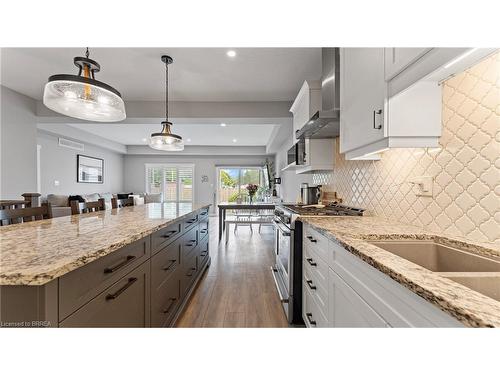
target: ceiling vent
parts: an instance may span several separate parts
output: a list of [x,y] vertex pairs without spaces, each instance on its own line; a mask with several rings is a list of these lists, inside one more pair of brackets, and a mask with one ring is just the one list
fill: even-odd
[[84,144],[67,139],[63,138],[58,138],[58,142],[59,146],[68,148],[80,151],[84,151]]

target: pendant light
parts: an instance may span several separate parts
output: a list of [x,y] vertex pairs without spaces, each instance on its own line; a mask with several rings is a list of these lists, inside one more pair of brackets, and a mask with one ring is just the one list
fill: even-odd
[[161,123],[162,127],[161,132],[151,134],[149,145],[153,149],[165,151],[182,151],[184,148],[184,143],[181,136],[172,133],[171,130],[172,123],[168,119],[168,65],[172,63],[173,59],[169,56],[165,55],[161,57],[162,62],[165,63],[166,73],[165,112],[165,116],[166,120]]
[[120,93],[112,87],[95,79],[95,73],[100,71],[100,65],[95,61],[89,58],[89,51],[87,47],[85,57],[74,57],[74,64],[79,69],[78,75],[60,74],[50,76],[44,90],[43,104],[53,111],[69,116],[80,119],[97,122],[114,122],[124,120],[126,116],[124,103]]

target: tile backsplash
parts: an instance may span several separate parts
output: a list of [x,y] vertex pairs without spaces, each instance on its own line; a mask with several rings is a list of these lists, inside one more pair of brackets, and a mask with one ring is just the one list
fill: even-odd
[[[347,161],[337,151],[335,171],[331,173],[318,173],[313,176],[313,183],[325,185],[325,190],[336,191],[346,204],[367,208],[368,214],[381,216],[454,236],[464,236],[473,240],[500,245],[500,53],[496,53],[465,71],[443,82],[443,126],[439,149],[393,149],[384,153],[381,161]],[[408,181],[417,176],[434,176],[433,197],[420,197],[416,195],[418,188]]]

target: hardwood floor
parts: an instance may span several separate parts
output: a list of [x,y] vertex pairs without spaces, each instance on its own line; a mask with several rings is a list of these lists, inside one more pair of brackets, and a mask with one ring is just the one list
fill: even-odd
[[271,273],[270,267],[274,262],[274,231],[272,227],[263,227],[260,235],[258,232],[258,225],[254,225],[254,231],[251,235],[249,227],[240,227],[235,236],[232,231],[235,226],[231,226],[230,240],[227,245],[222,241],[218,243],[217,217],[210,217],[210,251],[212,262],[177,322],[177,327],[288,327],[286,317],[280,303]]

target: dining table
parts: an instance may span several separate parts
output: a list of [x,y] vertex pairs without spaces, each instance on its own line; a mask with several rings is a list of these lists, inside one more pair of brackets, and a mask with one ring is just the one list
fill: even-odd
[[274,210],[275,206],[275,203],[269,202],[253,202],[251,203],[223,202],[218,204],[219,214],[219,241],[221,240],[225,230],[226,222],[226,210],[248,210],[252,211],[265,210]]

